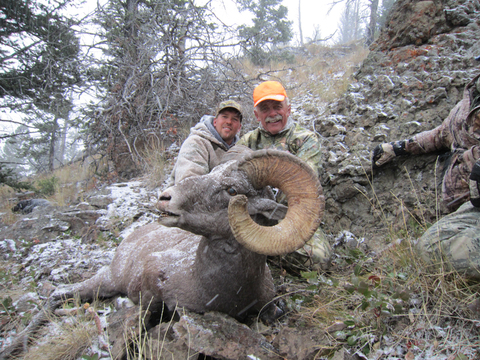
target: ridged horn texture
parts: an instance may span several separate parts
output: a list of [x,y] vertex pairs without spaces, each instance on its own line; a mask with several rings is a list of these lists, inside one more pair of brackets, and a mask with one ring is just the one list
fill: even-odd
[[323,190],[316,173],[305,163],[295,156],[283,151],[269,149],[256,151],[246,156],[239,165],[239,169],[245,171],[255,188],[259,189],[268,185],[279,188],[285,193],[288,203],[288,210],[284,219],[275,226],[268,227],[259,225],[252,220],[247,209],[247,197],[243,195],[237,195],[230,200],[228,211],[230,226],[237,241],[250,250],[257,253],[271,256],[286,254],[294,251],[303,246],[313,235],[319,226],[324,210],[324,202]]

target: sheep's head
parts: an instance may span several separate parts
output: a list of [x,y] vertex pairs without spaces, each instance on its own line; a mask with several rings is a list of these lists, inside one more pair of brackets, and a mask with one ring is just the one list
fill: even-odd
[[[159,220],[163,225],[178,227],[191,232],[209,237],[214,236],[229,236],[232,232],[239,243],[254,252],[267,255],[285,254],[301,247],[313,234],[319,226],[324,207],[324,200],[322,188],[314,171],[297,157],[285,152],[274,150],[262,150],[245,154],[241,160],[230,160],[218,166],[207,175],[188,178],[173,187],[166,190],[161,194],[157,207],[164,215]],[[287,195],[288,208],[274,201],[269,185],[280,189]],[[265,219],[282,220],[276,226],[265,226]]]

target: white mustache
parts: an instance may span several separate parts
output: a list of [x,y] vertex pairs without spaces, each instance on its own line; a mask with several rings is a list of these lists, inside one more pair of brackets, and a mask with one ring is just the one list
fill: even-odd
[[275,122],[280,121],[284,118],[281,117],[283,116],[279,114],[273,117],[266,117],[265,120],[266,123],[271,123]]

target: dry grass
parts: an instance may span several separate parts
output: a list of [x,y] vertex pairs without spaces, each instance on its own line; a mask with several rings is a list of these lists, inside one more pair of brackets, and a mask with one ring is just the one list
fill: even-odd
[[[34,343],[22,357],[22,359],[57,360],[92,359],[96,359],[100,354],[104,357],[108,354],[110,358],[118,358],[121,354],[123,359],[132,360],[159,359],[168,358],[168,355],[162,354],[164,341],[168,341],[166,332],[172,325],[172,321],[159,326],[157,331],[153,332],[154,336],[147,332],[146,322],[148,311],[143,311],[138,307],[138,323],[134,324],[127,320],[124,325],[122,345],[123,349],[116,348],[117,353],[112,353],[113,348],[100,350],[100,346],[108,344],[108,330],[99,334],[98,328],[90,314],[94,312],[94,308],[101,307],[98,299],[90,308],[91,312],[84,312],[85,308],[89,308],[88,303],[81,307],[78,299],[72,299],[73,303],[71,310],[79,310],[70,313],[67,311],[61,318],[52,316],[48,328],[46,327],[33,339]],[[116,338],[115,342],[122,341]]]
[[[52,173],[35,175],[23,180],[31,183],[39,192],[35,196],[44,198],[59,206],[68,206],[73,202],[81,200],[84,193],[93,189],[98,181],[98,174],[105,172],[106,166],[105,160],[98,157],[90,157],[83,161],[79,161],[62,167],[57,169]],[[0,188],[0,212],[2,212],[2,219],[3,223],[8,225],[13,223],[17,220],[17,216],[10,211],[17,201],[17,191],[3,184]],[[50,188],[54,189],[53,194],[48,193]]]
[[8,226],[9,225],[14,224],[17,220],[18,216],[12,212],[11,208],[15,205],[16,201],[11,200],[7,199],[7,200],[1,202],[0,210],[1,216],[1,223]]
[[10,187],[2,184],[0,187],[0,210],[1,222],[5,225],[10,225],[16,222],[18,216],[11,211],[12,207],[16,204],[15,191]]
[[242,60],[241,65],[242,71],[253,79],[264,78],[268,77],[272,80],[277,80],[286,85],[289,89],[289,97],[293,99],[306,94],[310,96],[318,97],[327,102],[334,100],[340,97],[347,89],[352,80],[351,76],[357,68],[369,53],[368,49],[358,44],[354,44],[330,47],[315,44],[311,44],[306,46],[301,54],[295,55],[295,63],[291,64],[284,62],[273,62],[266,66],[260,68],[254,65],[247,59]]
[[[164,141],[154,134],[149,134],[148,139],[143,145],[141,149],[137,149],[139,157],[142,162],[143,171],[142,178],[144,185],[149,189],[155,189],[161,187],[165,180],[172,170],[177,153],[175,152],[170,152],[167,145]],[[179,144],[180,146],[190,133],[190,125],[186,123],[178,125],[171,129],[171,130],[179,140]]]
[[166,171],[167,162],[165,158],[165,146],[161,140],[157,139],[157,141],[151,142],[142,150],[142,158],[144,162],[144,173],[143,180],[145,184],[148,188],[153,189],[161,186],[165,179],[168,174]]
[[[72,318],[73,323],[63,322],[52,325],[48,328],[44,328],[38,341],[40,345],[31,347],[28,352],[22,358],[26,360],[74,360],[79,359],[92,344],[92,340],[95,335],[96,330],[94,324],[90,322],[79,322]],[[57,326],[59,328],[54,330],[56,333],[53,337],[51,333],[53,326]],[[47,338],[46,342],[42,343],[42,337]]]
[[[402,229],[389,224],[379,200],[374,196],[371,207],[378,209],[379,218],[387,230],[383,243],[372,251],[362,246],[355,248],[340,247],[336,249],[335,269],[327,276],[313,276],[307,273],[302,275],[310,285],[301,297],[302,307],[290,320],[306,322],[315,327],[326,329],[336,322],[342,323],[345,328],[328,333],[330,343],[318,353],[332,353],[342,348],[350,349],[351,353],[359,351],[370,356],[377,351],[404,351],[397,356],[401,358],[431,358],[445,354],[452,360],[477,359],[480,355],[478,334],[480,311],[477,295],[480,290],[479,282],[471,282],[453,270],[451,265],[442,260],[434,264],[424,262],[416,245],[418,239],[430,226],[419,216],[407,211],[402,202],[398,199],[400,211],[404,219]],[[422,214],[422,202],[418,197],[419,214]],[[413,194],[418,192],[410,181]]]
[[351,76],[368,54],[368,49],[357,45],[353,44],[349,46],[342,46],[346,49],[342,51],[339,46],[335,47],[326,47],[318,45],[309,45],[307,48],[310,56],[305,57],[297,57],[297,64],[301,64],[294,73],[294,78],[296,82],[302,84],[299,94],[293,89],[293,96],[305,94],[320,98],[326,102],[330,102],[338,98],[345,93],[352,80]]
[[15,191],[10,187],[2,184],[1,186],[0,184],[0,198],[2,202],[11,198],[15,195]]
[[301,296],[297,295],[303,302],[300,310],[292,315],[289,322],[297,325],[303,323],[326,330],[337,321],[345,327],[328,332],[329,342],[319,353],[334,352],[346,347],[352,353],[360,351],[371,356],[376,350],[403,348],[405,353],[437,355],[442,354],[462,354],[471,360],[480,344],[478,337],[478,314],[472,313],[472,305],[480,288],[479,284],[472,284],[455,272],[443,270],[433,273],[425,272],[425,265],[414,250],[413,239],[407,239],[383,252],[378,258],[361,251],[340,251],[337,261],[341,265],[328,277],[319,276],[316,281],[308,280],[312,285]]
[[[99,328],[95,322],[96,312],[92,310],[100,306],[100,302],[97,300],[91,305],[87,303],[83,305],[79,298],[72,298],[66,300],[62,308],[56,310],[55,314],[59,315],[48,314],[49,321],[47,325],[42,328],[30,340],[33,344],[27,348],[27,352],[22,354],[18,359],[33,360],[66,360],[89,359],[96,359],[95,355],[100,352],[99,348],[102,344],[100,340],[104,341],[103,336],[103,329],[99,334]],[[19,331],[23,328],[19,323],[18,329]],[[24,326],[28,325],[28,322],[22,325]]]
[[58,180],[58,184],[53,200],[60,206],[66,206],[77,200],[80,195],[90,186],[89,182],[92,181],[94,175],[92,169],[85,168],[83,163],[79,162],[57,169],[54,173],[54,175]]

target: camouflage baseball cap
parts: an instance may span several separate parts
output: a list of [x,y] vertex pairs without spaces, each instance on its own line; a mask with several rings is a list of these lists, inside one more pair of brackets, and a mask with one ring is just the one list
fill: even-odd
[[227,100],[222,102],[217,106],[216,113],[215,117],[217,117],[221,111],[228,108],[232,108],[236,110],[240,113],[240,120],[241,122],[243,118],[243,114],[242,109],[240,104],[233,100]]

